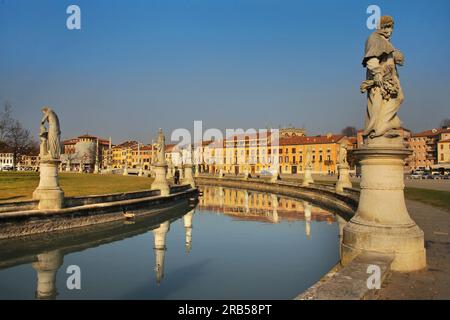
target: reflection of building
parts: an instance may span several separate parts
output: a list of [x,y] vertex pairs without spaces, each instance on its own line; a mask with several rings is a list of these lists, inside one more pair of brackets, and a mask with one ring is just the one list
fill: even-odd
[[170,228],[170,221],[165,221],[167,222],[162,223],[159,227],[153,230],[154,238],[155,266],[156,278],[158,285],[164,276],[164,263],[166,247],[165,243],[166,241],[166,235]]
[[308,207],[306,211],[304,205],[301,201],[269,194],[236,189],[221,188],[217,187],[201,186],[200,188],[204,195],[199,198],[199,208],[215,212],[222,212],[227,215],[243,220],[249,220],[273,223],[283,220],[292,221],[301,220],[305,219],[305,214],[310,215],[313,220],[331,222],[335,221],[333,214],[327,211],[317,207]]
[[57,295],[56,282],[56,275],[58,270],[61,266],[63,262],[63,254],[59,250],[55,250],[37,255],[38,261],[32,264],[33,268],[37,271],[37,280],[36,299],[55,299]]
[[86,134],[81,136],[63,141],[64,147],[64,152],[61,156],[61,160],[62,170],[67,171],[93,172],[97,161],[101,162],[102,160],[103,150],[109,148],[109,140],[104,139]]

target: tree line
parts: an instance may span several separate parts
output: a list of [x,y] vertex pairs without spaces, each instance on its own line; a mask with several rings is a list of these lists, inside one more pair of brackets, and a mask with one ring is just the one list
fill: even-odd
[[30,133],[19,121],[12,116],[12,107],[9,102],[5,102],[1,111],[0,112],[0,153],[13,153],[13,166],[15,167],[18,160],[21,155],[38,155],[39,151],[39,146]]

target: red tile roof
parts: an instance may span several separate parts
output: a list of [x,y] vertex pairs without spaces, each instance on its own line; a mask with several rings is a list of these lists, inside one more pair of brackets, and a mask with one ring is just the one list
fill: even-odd
[[300,145],[319,144],[323,144],[338,143],[341,139],[345,137],[344,135],[322,135],[318,136],[300,136],[281,138],[280,141],[280,145]]
[[446,129],[440,128],[442,129],[434,129],[428,130],[414,134],[413,137],[434,137],[442,133],[450,133],[450,129]]

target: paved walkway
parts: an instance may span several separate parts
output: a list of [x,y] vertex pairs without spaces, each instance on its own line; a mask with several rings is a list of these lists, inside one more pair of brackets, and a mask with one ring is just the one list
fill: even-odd
[[444,211],[439,209],[416,201],[407,200],[407,204],[408,210],[411,216],[422,229],[425,235],[425,243],[427,258],[428,269],[426,271],[407,273],[401,273],[393,272],[384,282],[381,289],[375,294],[375,298],[387,300],[396,299],[450,299],[450,212]]

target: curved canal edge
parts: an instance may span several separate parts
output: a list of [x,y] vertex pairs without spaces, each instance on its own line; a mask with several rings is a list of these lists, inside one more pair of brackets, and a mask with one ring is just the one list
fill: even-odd
[[186,185],[171,187],[169,196],[161,196],[158,190],[114,194],[71,198],[66,198],[66,203],[72,206],[54,210],[42,210],[36,209],[36,201],[29,201],[3,204],[0,214],[0,240],[49,232],[65,230],[116,221],[125,220],[124,213],[131,213],[137,217],[158,214],[175,206],[192,200],[196,201],[199,189]]
[[[339,262],[317,282],[305,291],[293,299],[298,300],[354,300],[373,299],[375,291],[368,271],[375,265],[379,274],[379,282],[375,285],[380,286],[390,273],[390,266],[395,256],[365,253],[357,256],[354,260],[344,267]],[[359,199],[359,190],[343,188],[343,192],[336,192],[335,186],[314,183],[306,187],[297,182],[289,182],[281,180],[272,182],[261,179],[248,179],[244,180],[236,178],[226,177],[219,178],[208,176],[200,176],[195,178],[197,185],[209,185],[251,190],[270,193],[304,199],[335,212],[347,221],[351,219],[357,210]]]

